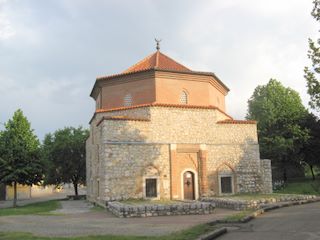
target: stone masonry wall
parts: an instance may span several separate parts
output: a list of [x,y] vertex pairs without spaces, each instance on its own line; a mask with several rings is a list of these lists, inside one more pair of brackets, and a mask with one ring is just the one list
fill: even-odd
[[[143,175],[146,168],[151,166],[158,170],[160,186],[160,198],[170,198],[170,161],[169,144],[197,144],[205,145],[208,151],[207,174],[209,190],[208,195],[219,195],[218,183],[220,171],[230,170],[234,177],[234,192],[255,192],[264,190],[263,182],[268,178],[266,163],[261,164],[257,139],[256,124],[219,124],[215,122],[228,118],[217,110],[209,109],[199,109],[164,107],[145,107],[123,110],[97,113],[91,122],[91,134],[87,142],[87,167],[91,168],[88,172],[88,199],[99,201],[119,200],[130,198],[143,198]],[[105,120],[96,126],[103,116],[126,116],[151,119],[149,121]]]
[[131,198],[143,198],[143,177],[147,174],[146,172],[148,167],[154,168],[156,173],[153,175],[158,178],[160,198],[165,199],[170,198],[170,180],[169,157],[169,145],[150,145],[128,144],[104,144],[102,156],[104,163],[102,173],[105,177],[104,181],[101,183],[104,189],[101,195],[100,199],[107,201],[114,200],[121,200]]
[[207,163],[208,179],[210,194],[213,195],[219,194],[218,184],[219,180],[219,173],[223,170],[228,169],[235,179],[234,185],[234,192],[256,192],[261,190],[260,164],[259,153],[259,146],[256,144],[242,144],[234,145],[222,144],[220,145],[207,145],[208,153],[208,161]]
[[271,160],[267,159],[262,159],[261,162],[261,167],[262,181],[263,183],[262,188],[262,192],[268,194],[268,193],[272,193],[272,173],[271,164]]
[[[104,136],[106,133],[103,129],[103,124],[97,125],[103,116],[114,116],[123,115],[131,117],[139,117],[150,118],[150,110],[147,108],[138,108],[136,109],[131,109],[125,110],[96,113],[92,119],[90,123],[90,135],[86,142],[86,152],[87,182],[87,196],[88,200],[97,202],[98,203],[104,204],[102,200],[105,196],[104,195],[105,188],[104,184],[106,176],[105,177],[104,170],[105,160],[99,161],[102,159]],[[120,135],[117,132],[116,135]]]
[[123,217],[127,218],[136,217],[141,217],[164,216],[187,215],[210,214],[214,212],[215,204],[211,202],[202,202],[188,203],[184,202],[172,204],[163,205],[159,204],[159,205],[155,204],[149,205],[151,204],[145,205],[132,205],[126,204],[119,202],[114,201],[108,203],[108,208],[112,213],[118,217]]
[[[255,124],[216,124],[217,121],[222,120],[221,114],[218,110],[206,109],[195,109],[164,107],[149,107],[149,111],[141,111],[141,109],[131,109],[131,110],[109,112],[97,114],[97,120],[92,122],[98,122],[104,116],[113,116],[120,115],[131,116],[139,114],[133,114],[135,110],[139,110],[143,117],[150,118],[150,122],[142,122],[136,121],[121,123],[118,121],[109,121],[110,123],[103,122],[109,126],[106,127],[109,134],[103,134],[105,141],[128,141],[127,130],[131,129],[130,141],[141,141],[141,134],[143,137],[143,141],[153,143],[171,143],[208,144],[245,144],[243,143],[257,144],[257,132]],[[136,138],[133,137],[133,133],[136,133]],[[125,124],[127,129],[123,130]],[[113,139],[116,135],[117,139]]]

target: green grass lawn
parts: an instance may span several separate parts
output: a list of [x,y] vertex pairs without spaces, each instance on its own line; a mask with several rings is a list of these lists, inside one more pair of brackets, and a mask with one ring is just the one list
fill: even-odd
[[27,205],[14,208],[6,208],[0,209],[0,216],[18,215],[37,214],[46,214],[51,215],[50,211],[52,211],[58,209],[60,206],[60,202],[55,200],[50,201],[42,202],[30,204]]
[[154,236],[147,237],[143,236],[116,236],[112,235],[96,236],[74,237],[60,238],[62,237],[38,237],[33,235],[29,233],[15,233],[17,232],[11,233],[7,232],[3,233],[0,232],[0,240],[22,240],[20,239],[27,240],[150,240],[192,240],[203,234],[207,233],[214,230],[215,228],[214,226],[210,226],[207,224],[201,224],[186,230],[175,233],[169,235],[156,237]]
[[238,194],[227,196],[221,196],[221,198],[226,198],[238,200],[255,200],[264,199],[273,198],[277,198],[281,197],[282,194],[277,193],[267,194],[251,193],[248,193],[244,194]]
[[183,203],[181,201],[165,200],[155,200],[137,199],[130,199],[123,201],[119,201],[122,203],[132,205],[145,205],[152,204],[167,205]]
[[275,191],[277,192],[275,193],[292,194],[303,194],[320,195],[320,180],[318,179],[317,179],[314,181],[308,179],[308,180],[296,182],[291,182],[287,183],[283,189]]

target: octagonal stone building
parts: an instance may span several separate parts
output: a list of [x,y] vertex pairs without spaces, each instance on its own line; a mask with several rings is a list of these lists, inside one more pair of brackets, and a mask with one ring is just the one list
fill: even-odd
[[195,200],[203,197],[238,193],[257,192],[268,193],[272,192],[270,160],[260,160],[256,121],[236,120],[226,113],[225,98],[228,93],[229,89],[214,73],[194,71],[178,63],[158,50],[126,70],[119,74],[97,78],[90,96],[95,100],[96,108],[90,123],[90,135],[86,142],[87,196],[88,200],[100,204],[104,204],[109,201],[133,198]]

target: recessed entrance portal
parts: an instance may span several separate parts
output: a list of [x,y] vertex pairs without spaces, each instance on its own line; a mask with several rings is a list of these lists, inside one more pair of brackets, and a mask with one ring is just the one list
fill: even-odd
[[195,199],[194,178],[194,173],[191,172],[191,171],[187,171],[183,174],[184,190],[183,188],[184,194],[184,199],[189,200],[193,200]]

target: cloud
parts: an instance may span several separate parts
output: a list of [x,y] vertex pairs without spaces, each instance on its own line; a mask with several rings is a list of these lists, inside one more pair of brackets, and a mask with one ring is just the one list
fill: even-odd
[[289,86],[299,91],[306,106],[308,101],[303,74],[303,67],[308,64],[307,53],[307,38],[314,35],[317,31],[315,22],[310,15],[312,4],[308,2],[296,0],[292,1],[270,1],[245,1],[205,1],[200,3],[189,15],[179,32],[180,38],[184,39],[182,46],[174,51],[183,52],[186,60],[185,64],[194,69],[214,72],[232,89],[227,97],[227,111],[236,118],[244,118],[247,110],[247,101],[252,94],[255,87],[260,84],[265,84],[271,78],[278,78],[285,86]]
[[14,36],[16,33],[15,29],[14,29],[10,20],[7,13],[6,12],[5,5],[7,1],[5,0],[0,0],[0,41],[7,40]]
[[13,1],[0,0],[0,122],[6,122],[18,107],[22,108],[41,139],[44,134],[62,127],[72,125],[76,126],[81,124],[86,126],[94,111],[93,100],[88,97],[96,76],[118,73],[155,51],[154,37],[162,38],[161,51],[194,70],[215,72],[231,90],[227,98],[227,112],[236,118],[243,118],[246,112],[248,99],[257,85],[266,83],[271,78],[276,78],[286,85],[299,91],[305,104],[308,100],[303,75],[303,67],[308,64],[307,53],[307,38],[316,36],[318,32],[316,23],[309,14],[312,8],[312,1],[288,0],[255,1],[251,0],[207,0],[195,2],[191,0],[165,1],[129,1],[124,0],[110,1],[87,1],[83,0]]

